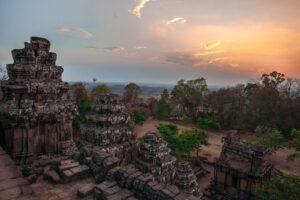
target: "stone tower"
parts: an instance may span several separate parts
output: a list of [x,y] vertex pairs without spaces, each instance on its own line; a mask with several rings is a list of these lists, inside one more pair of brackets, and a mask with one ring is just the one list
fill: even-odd
[[162,183],[167,183],[165,184],[172,183],[174,178],[176,169],[175,166],[176,158],[170,155],[170,150],[167,145],[160,133],[153,133],[149,132],[144,136],[140,146],[140,148],[138,156],[136,160],[136,167],[144,173],[150,172],[154,177],[155,181]]
[[197,183],[196,178],[194,174],[193,170],[189,164],[190,163],[184,162],[179,162],[176,167],[177,169],[176,174],[175,183],[178,187],[179,188],[189,194],[194,194],[192,195],[199,196],[200,194],[200,189]]
[[25,42],[25,48],[12,50],[13,64],[7,64],[7,69],[9,80],[4,81],[0,84],[0,88],[2,95],[0,99],[0,139],[5,150],[15,159],[22,159],[43,154],[60,153],[68,149],[68,145],[72,145],[72,120],[76,113],[76,106],[68,95],[69,85],[62,81],[63,68],[60,66],[56,66],[56,53],[50,52],[50,43],[47,39],[36,37],[31,37],[31,43]]
[[124,112],[124,106],[119,103],[120,99],[119,95],[115,94],[103,94],[95,96],[95,103],[91,105],[91,111],[86,115],[87,123],[81,125],[81,129],[80,133],[82,146],[92,146],[93,149],[101,149],[122,161],[131,161],[133,158],[133,152],[136,145],[136,139],[130,124],[130,117],[128,113]]

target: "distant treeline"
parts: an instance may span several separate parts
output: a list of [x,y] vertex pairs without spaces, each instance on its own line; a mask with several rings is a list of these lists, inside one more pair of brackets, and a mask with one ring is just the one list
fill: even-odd
[[[205,78],[200,78],[193,80],[180,80],[175,86],[169,85],[160,86],[158,85],[138,85],[134,83],[124,84],[115,84],[77,83],[72,85],[74,98],[80,106],[83,102],[92,102],[94,95],[101,93],[115,93],[122,94],[122,101],[126,105],[127,111],[132,113],[133,123],[142,123],[148,116],[153,116],[159,119],[170,119],[181,120],[185,123],[198,123],[200,127],[231,129],[250,130],[254,131],[258,127],[263,127],[267,129],[271,129],[275,128],[287,134],[293,129],[300,129],[300,80],[296,79],[286,78],[284,74],[275,71],[269,74],[263,74],[258,81],[245,84],[239,84],[235,86],[223,88],[208,88]],[[156,96],[144,99],[145,95]]]

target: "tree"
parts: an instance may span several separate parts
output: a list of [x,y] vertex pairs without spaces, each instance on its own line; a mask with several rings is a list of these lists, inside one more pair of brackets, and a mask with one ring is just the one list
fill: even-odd
[[202,129],[210,129],[208,128],[216,129],[220,129],[220,125],[219,123],[212,120],[213,119],[205,118],[198,118],[197,123],[198,127]]
[[169,102],[169,94],[167,89],[164,89],[161,95],[161,100],[166,104],[170,103]]
[[277,177],[270,181],[263,182],[261,185],[257,185],[255,195],[256,199],[261,200],[294,200],[299,199],[300,193],[300,180],[299,176],[293,175],[286,175],[281,172],[279,172],[277,176]]
[[182,106],[183,110],[183,115],[186,115],[195,119],[197,118],[199,106],[202,104],[203,96],[208,90],[206,82],[204,78],[197,78],[199,79],[184,81],[186,80],[179,80],[177,84],[173,89],[171,93],[171,97],[173,102]]
[[155,113],[155,115],[158,119],[162,120],[160,119],[165,119],[167,116],[169,112],[168,113],[168,108],[167,106],[162,99],[158,101],[157,105],[157,109]]
[[76,83],[71,85],[71,91],[73,98],[76,102],[77,105],[82,102],[87,102],[89,101],[88,94],[88,93],[84,85],[82,84],[84,83]]
[[178,128],[176,125],[170,124],[160,124],[157,128],[159,133],[161,133],[163,137],[168,144],[168,146],[171,150],[171,154],[175,156],[180,160],[183,159],[183,156],[195,150],[197,150],[197,154],[198,156],[198,151],[200,148],[202,143],[203,144],[208,144],[207,140],[208,136],[205,132],[197,129],[183,130],[181,134],[178,134]]
[[139,86],[134,83],[129,83],[129,84],[125,86],[125,90],[123,94],[123,98],[126,103],[129,103],[134,104],[136,101],[138,97],[138,96],[141,92],[141,90]]
[[110,89],[104,84],[100,84],[102,85],[99,85],[93,88],[90,94],[91,101],[92,100],[94,100],[94,97],[99,94],[108,94],[110,93]]
[[274,71],[269,74],[263,74],[261,77],[262,84],[266,87],[270,87],[274,89],[277,89],[280,84],[285,80],[285,75],[281,73],[279,73],[275,71]]

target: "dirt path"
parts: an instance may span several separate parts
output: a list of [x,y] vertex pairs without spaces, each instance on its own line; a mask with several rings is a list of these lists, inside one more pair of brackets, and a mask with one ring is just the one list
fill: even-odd
[[[295,150],[289,149],[281,149],[271,156],[267,156],[266,159],[274,164],[275,168],[279,169],[285,173],[290,174],[300,175],[300,160],[299,158],[292,161],[286,161],[287,156],[295,152]],[[226,135],[226,131],[207,131],[209,138],[209,146],[202,146],[201,149],[202,149],[199,153],[200,156],[207,157],[209,161],[213,162],[217,158],[219,157],[222,147],[222,137]],[[165,121],[161,121],[153,119],[147,119],[142,126],[135,126],[134,132],[138,134],[138,138],[144,135],[149,131],[157,132],[156,127],[160,124],[167,124],[172,123],[178,126],[180,132],[186,129],[190,129],[196,127],[193,125],[185,125],[181,123],[176,122]]]

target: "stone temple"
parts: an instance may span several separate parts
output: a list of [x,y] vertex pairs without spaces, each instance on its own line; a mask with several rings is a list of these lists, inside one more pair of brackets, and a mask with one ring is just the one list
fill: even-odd
[[214,179],[211,186],[211,193],[213,199],[221,199],[223,198],[235,200],[253,199],[253,193],[255,190],[255,185],[270,180],[273,167],[273,164],[263,159],[268,152],[267,148],[260,146],[253,148],[248,147],[244,141],[240,137],[238,131],[231,131],[222,139],[223,143],[222,151],[219,158],[216,160],[214,168]]
[[174,181],[175,174],[176,170],[175,166],[176,158],[170,155],[170,150],[167,146],[167,144],[164,140],[160,134],[148,132],[143,138],[143,140],[140,145],[140,150],[138,156],[136,160],[136,166],[143,172],[148,172],[154,175],[156,181],[163,183],[170,183]]
[[[202,198],[202,194],[199,190],[194,173],[189,164],[176,164],[176,158],[170,155],[170,150],[160,133],[148,132],[141,140],[137,140],[130,124],[130,115],[125,112],[124,106],[120,104],[120,96],[113,94],[97,95],[95,101],[91,106],[91,110],[86,116],[87,122],[80,127],[80,140],[74,145],[72,131],[72,121],[77,112],[74,104],[69,95],[69,85],[61,80],[63,68],[55,65],[57,54],[50,52],[50,43],[47,39],[32,37],[30,43],[25,43],[25,48],[12,51],[14,63],[7,65],[9,80],[0,82],[0,137],[1,145],[8,154],[22,166],[22,175],[11,171],[5,175],[5,181],[0,180],[0,199],[37,199],[34,194],[45,194],[52,199],[66,199],[64,188],[68,188],[68,192],[72,192],[72,199],[77,199],[76,195],[81,198],[104,200],[121,200],[125,199],[132,200],[138,199],[145,200],[196,200]],[[56,190],[52,189],[56,183],[60,191],[59,195],[50,196],[48,193]],[[37,182],[35,186],[39,188],[29,193],[29,183]],[[7,159],[8,155],[0,148],[0,160]],[[7,165],[6,161],[0,164],[0,177],[4,177],[3,166]],[[51,183],[51,190],[42,187]],[[14,169],[11,167],[5,167],[5,170]],[[73,194],[74,186],[77,192]],[[23,176],[27,177],[26,181]]]
[[98,150],[104,151],[111,154],[122,162],[128,162],[133,160],[134,154],[134,149],[137,141],[133,132],[133,128],[130,124],[130,116],[124,110],[124,106],[119,103],[120,99],[119,95],[113,94],[103,94],[95,96],[95,103],[91,105],[91,111],[86,115],[87,123],[81,125],[80,138],[80,146],[93,149]]
[[47,39],[36,37],[31,37],[31,43],[25,42],[25,48],[12,50],[13,64],[8,64],[7,69],[9,80],[3,81],[0,86],[1,95],[0,104],[0,136],[1,146],[15,159],[23,159],[44,154],[61,153],[68,152],[69,147],[72,148],[72,120],[76,113],[76,108],[68,93],[69,89],[69,85],[62,81],[63,68],[56,65],[56,53],[50,52],[50,43]]

